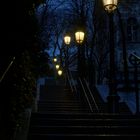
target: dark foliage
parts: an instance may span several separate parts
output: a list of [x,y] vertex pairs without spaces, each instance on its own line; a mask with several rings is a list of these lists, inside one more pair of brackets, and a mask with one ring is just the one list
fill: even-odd
[[6,9],[7,13],[4,14],[5,20],[1,20],[3,24],[0,26],[5,29],[2,33],[3,37],[2,42],[0,49],[0,76],[2,77],[8,66],[15,56],[15,60],[0,83],[1,97],[1,105],[0,120],[4,124],[0,126],[3,129],[2,134],[2,139],[6,140],[10,140],[14,133],[17,126],[22,126],[22,119],[21,113],[25,111],[26,108],[31,107],[34,100],[36,88],[36,79],[41,75],[42,75],[49,70],[48,63],[48,54],[42,52],[38,38],[39,27],[37,23],[36,18],[34,14],[35,7],[42,1],[26,0],[16,1],[9,3]]

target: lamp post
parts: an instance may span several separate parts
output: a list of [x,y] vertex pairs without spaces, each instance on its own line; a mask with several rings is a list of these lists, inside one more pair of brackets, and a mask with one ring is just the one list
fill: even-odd
[[68,71],[68,48],[71,41],[71,37],[68,35],[67,34],[64,38],[64,42],[66,45],[66,50],[65,48],[66,52],[66,67]]
[[69,60],[68,51],[71,40],[71,37],[68,35],[67,34],[64,38],[64,42],[66,45],[66,49],[65,47],[66,53],[66,59],[65,63],[66,71],[66,85],[68,85],[68,81],[69,69],[68,58]]
[[109,18],[109,40],[110,38],[109,42],[110,56],[110,69],[109,86],[109,94],[107,98],[108,102],[108,111],[111,113],[116,113],[118,112],[119,102],[119,96],[117,94],[116,83],[115,66],[115,54],[114,37],[114,31],[113,14],[114,10],[117,9],[118,0],[102,0],[105,11],[107,11]]
[[77,66],[79,77],[83,77],[83,72],[84,66],[83,65],[85,60],[81,58],[84,58],[84,46],[83,48],[82,44],[84,40],[85,33],[82,31],[78,31],[75,33],[75,37],[77,44],[78,42],[78,66]]

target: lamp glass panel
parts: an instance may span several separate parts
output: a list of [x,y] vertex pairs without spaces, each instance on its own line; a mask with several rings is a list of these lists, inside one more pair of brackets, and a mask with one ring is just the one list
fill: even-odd
[[77,43],[82,43],[84,39],[84,34],[85,36],[84,32],[79,31],[75,33],[75,36]]
[[62,74],[62,70],[58,70],[58,75],[61,76]]
[[56,65],[56,69],[59,69],[60,66],[58,65]]
[[55,61],[53,62],[57,62],[57,58],[52,59]]
[[65,44],[70,44],[71,38],[70,36],[65,36],[64,39]]
[[105,10],[109,11],[107,12],[112,12],[113,11],[117,8],[118,0],[101,0],[103,1],[103,5],[105,8]]

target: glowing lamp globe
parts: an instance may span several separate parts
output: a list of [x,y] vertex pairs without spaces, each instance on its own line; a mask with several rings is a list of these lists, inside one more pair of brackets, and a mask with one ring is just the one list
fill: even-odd
[[58,75],[61,76],[63,72],[61,71],[63,70],[58,70]]
[[118,0],[102,0],[104,8],[106,8],[104,9],[110,13],[112,12],[117,8]]
[[77,31],[75,34],[75,36],[76,42],[80,44],[83,43],[84,39],[85,33],[81,31]]
[[54,58],[53,61],[56,62],[57,62],[57,58]]
[[56,69],[60,69],[58,68],[60,67],[57,63],[56,68]]
[[71,37],[69,36],[65,36],[64,39],[65,44],[69,45],[71,41]]

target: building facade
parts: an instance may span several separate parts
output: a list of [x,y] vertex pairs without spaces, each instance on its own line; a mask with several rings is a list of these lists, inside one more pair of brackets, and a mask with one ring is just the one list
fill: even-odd
[[[123,0],[119,3],[118,8],[120,12],[123,24],[123,29],[125,33],[126,47],[128,55],[128,58],[130,53],[136,53],[139,57],[140,55],[140,1],[138,0],[131,0],[127,1],[127,4],[126,1]],[[120,50],[121,52],[121,48],[118,47]]]
[[[124,1],[126,0],[120,0],[119,2],[118,0],[118,5],[117,10],[114,11],[114,30],[115,50],[115,63],[117,78],[124,80],[126,76],[126,75],[123,74],[126,73],[126,68],[128,72],[127,74],[128,78],[132,80],[134,71],[134,67],[130,62],[130,56],[131,54],[135,54],[139,59],[140,55],[140,1],[138,0],[130,0]],[[97,50],[101,47],[103,52],[103,48],[107,53],[108,50],[108,54],[106,55],[106,60],[103,65],[107,67],[103,67],[106,74],[110,66],[109,65],[109,20],[108,15],[105,11],[103,7],[102,0],[97,0],[95,9],[96,13],[95,14],[97,22],[96,27],[97,32],[96,35],[96,42],[95,42]],[[97,51],[98,55],[102,55],[101,51]]]

